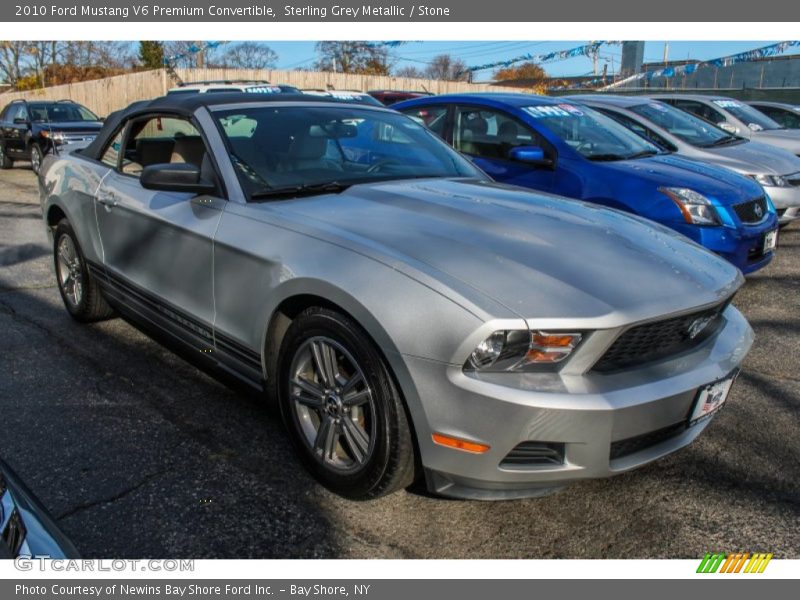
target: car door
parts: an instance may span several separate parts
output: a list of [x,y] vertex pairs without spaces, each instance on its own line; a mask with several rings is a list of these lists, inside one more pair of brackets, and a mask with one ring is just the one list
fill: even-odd
[[140,175],[145,166],[161,163],[192,163],[201,168],[204,177],[218,182],[205,141],[196,126],[186,119],[163,115],[154,115],[134,119],[126,125],[123,135],[112,142],[108,150],[117,152],[117,166],[107,173],[98,189],[95,206],[98,229],[102,246],[105,271],[109,283],[124,300],[143,313],[151,312],[168,324],[171,330],[196,345],[211,345],[213,341],[214,304],[213,299],[213,236],[226,203],[221,194],[196,196],[192,194],[149,190],[140,185]]
[[23,155],[25,150],[25,141],[29,126],[28,115],[24,103],[20,102],[11,105],[3,122],[3,136],[6,154],[11,157],[19,157]]
[[544,148],[549,158],[555,160],[554,151],[541,135],[518,119],[503,110],[467,105],[457,105],[454,109],[452,120],[452,147],[470,157],[475,164],[495,180],[506,183],[528,187],[544,191],[555,192],[556,181],[554,168],[537,166],[511,159],[508,154],[512,148],[522,146],[538,146]]

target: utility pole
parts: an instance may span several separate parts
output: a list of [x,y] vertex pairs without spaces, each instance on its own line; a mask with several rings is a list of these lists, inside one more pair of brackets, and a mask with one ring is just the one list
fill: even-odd
[[669,42],[665,40],[664,44],[663,61],[665,66],[666,66],[668,62],[669,52]]

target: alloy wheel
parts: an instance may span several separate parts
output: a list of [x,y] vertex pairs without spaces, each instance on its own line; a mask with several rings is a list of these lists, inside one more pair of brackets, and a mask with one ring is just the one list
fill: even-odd
[[34,172],[37,173],[39,172],[41,165],[41,161],[42,159],[40,151],[34,147],[31,151],[31,167]]
[[82,267],[75,244],[69,235],[62,235],[58,245],[57,259],[58,269],[58,279],[59,285],[66,299],[73,307],[77,308],[80,304],[83,297],[83,280]]
[[373,451],[375,435],[375,399],[361,368],[353,357],[341,344],[330,338],[320,336],[307,339],[296,352],[291,365],[289,387],[292,409],[303,434],[303,438],[315,458],[325,466],[338,472],[350,472],[358,470],[367,463]]

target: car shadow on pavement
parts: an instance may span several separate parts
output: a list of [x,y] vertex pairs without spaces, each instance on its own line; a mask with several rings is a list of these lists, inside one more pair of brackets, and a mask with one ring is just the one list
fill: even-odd
[[318,498],[327,494],[309,477],[294,456],[279,419],[255,394],[232,390],[152,341],[119,319],[85,326],[72,321],[61,305],[54,289],[0,294],[0,325],[4,350],[0,365],[0,411],[5,421],[0,453],[34,489],[85,557],[261,557],[279,558],[335,556],[338,552],[327,515],[320,508]]

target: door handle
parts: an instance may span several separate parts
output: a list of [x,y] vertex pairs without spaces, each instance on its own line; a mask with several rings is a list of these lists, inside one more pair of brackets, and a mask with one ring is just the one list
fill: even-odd
[[118,198],[115,194],[108,192],[110,193],[102,193],[98,194],[97,199],[98,202],[109,208],[115,207],[118,203]]

